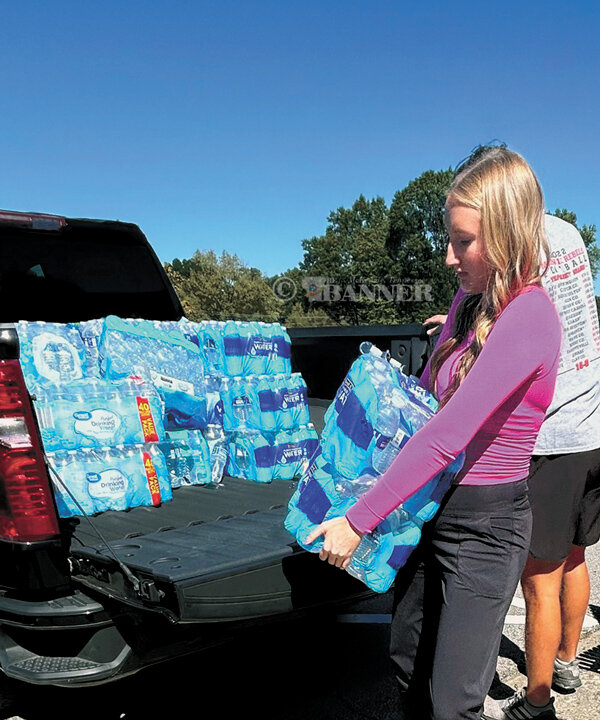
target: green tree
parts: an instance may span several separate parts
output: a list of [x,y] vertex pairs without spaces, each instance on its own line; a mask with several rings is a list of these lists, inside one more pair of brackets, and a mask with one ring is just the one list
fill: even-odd
[[[369,201],[362,194],[349,209],[341,207],[329,214],[327,227],[324,235],[303,240],[304,257],[299,266],[305,291],[310,279],[314,277],[317,287],[321,277],[328,286],[339,288],[340,297],[329,301],[310,302],[313,296],[305,293],[302,303],[306,312],[309,305],[317,306],[328,315],[332,323],[357,325],[381,322],[384,312],[379,302],[360,297],[359,289],[361,285],[384,283],[390,274],[390,258],[385,249],[388,231],[388,209],[381,196]],[[395,312],[391,312],[389,321],[395,321]]]
[[197,250],[189,260],[176,259],[170,264],[165,264],[165,269],[173,284],[183,306],[186,316],[192,321],[236,319],[274,321],[278,319],[278,303],[265,276],[257,269],[246,266],[237,256],[225,252],[219,257],[212,251],[202,252]]
[[431,289],[430,300],[422,302],[405,302],[398,307],[398,314],[401,322],[420,322],[430,315],[446,312],[457,289],[457,283],[454,274],[445,265],[448,237],[445,229],[443,209],[448,190],[455,173],[449,169],[440,171],[426,171],[395,194],[390,209],[390,223],[387,247],[401,276],[410,283],[426,283]]

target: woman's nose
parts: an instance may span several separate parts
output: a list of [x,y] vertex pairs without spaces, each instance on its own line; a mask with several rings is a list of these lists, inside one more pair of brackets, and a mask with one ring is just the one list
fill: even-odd
[[448,243],[446,258],[445,262],[447,266],[451,267],[456,265],[458,262],[451,243]]

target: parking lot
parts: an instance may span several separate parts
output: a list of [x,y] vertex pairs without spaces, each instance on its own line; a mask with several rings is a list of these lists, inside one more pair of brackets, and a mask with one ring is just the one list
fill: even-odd
[[[9,683],[5,689],[2,719],[39,720],[55,717],[63,719],[144,720],[169,716],[182,717],[216,708],[223,717],[242,717],[256,712],[265,720],[327,720],[334,717],[344,720],[402,720],[397,706],[394,684],[387,662],[388,620],[391,598],[387,594],[345,609],[337,615],[320,620],[278,624],[235,642],[199,655],[180,658],[168,664],[154,667],[113,684],[84,689],[71,689],[15,686]],[[587,552],[592,580],[592,595],[580,650],[584,685],[576,694],[557,696],[556,704],[560,717],[572,720],[594,720],[600,716],[600,549],[596,546]],[[524,611],[522,601],[518,592],[506,621],[497,678],[492,690],[494,697],[505,696],[524,681],[523,625]]]

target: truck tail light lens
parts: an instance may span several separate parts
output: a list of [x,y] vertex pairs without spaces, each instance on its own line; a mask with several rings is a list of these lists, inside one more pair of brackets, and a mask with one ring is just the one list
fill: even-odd
[[43,457],[32,408],[20,365],[18,360],[0,360],[0,538],[17,542],[29,542],[48,539],[59,534],[57,514],[51,487]]

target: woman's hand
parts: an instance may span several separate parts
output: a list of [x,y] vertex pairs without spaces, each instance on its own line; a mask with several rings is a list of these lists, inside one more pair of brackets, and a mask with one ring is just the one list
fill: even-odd
[[340,516],[321,523],[308,537],[306,541],[308,545],[321,536],[324,536],[323,546],[319,553],[319,558],[341,569],[345,569],[350,562],[352,555],[360,543],[362,535],[353,528],[344,516]]

